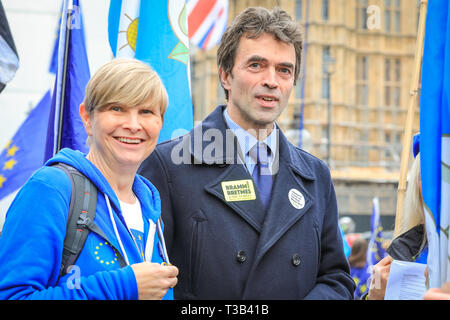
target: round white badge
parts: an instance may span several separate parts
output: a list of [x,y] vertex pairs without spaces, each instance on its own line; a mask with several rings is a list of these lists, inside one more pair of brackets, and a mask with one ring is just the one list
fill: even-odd
[[288,194],[288,197],[290,202],[293,207],[297,209],[301,209],[304,207],[305,203],[305,199],[302,193],[296,189],[291,189]]

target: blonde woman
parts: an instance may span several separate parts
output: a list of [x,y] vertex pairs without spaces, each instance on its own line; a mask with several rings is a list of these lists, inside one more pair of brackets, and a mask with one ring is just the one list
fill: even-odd
[[415,135],[413,141],[413,151],[414,159],[409,172],[407,185],[404,202],[404,212],[399,230],[394,234],[394,238],[391,244],[387,250],[388,256],[383,259],[374,266],[372,280],[367,298],[371,300],[380,300],[384,299],[385,291],[390,270],[390,266],[393,259],[397,260],[424,263],[426,264],[427,252],[428,252],[425,228],[425,221],[421,188],[419,140],[420,135]]
[[425,226],[425,221],[422,195],[421,190],[420,165],[420,153],[417,153],[410,169],[407,188],[405,193],[404,208],[401,226],[396,234],[394,234],[394,239],[387,251],[389,255],[398,260],[421,262],[426,263],[427,245]]
[[[85,99],[80,108],[80,114],[87,132],[90,149],[87,155],[68,149],[62,150],[31,177],[18,194],[8,211],[0,243],[0,299],[153,299],[172,299],[172,287],[176,285],[178,270],[175,266],[164,265],[167,259],[163,240],[154,229],[160,216],[160,199],[158,191],[148,180],[136,174],[139,165],[154,149],[162,126],[164,113],[168,104],[167,92],[157,74],[146,65],[136,60],[118,59],[106,64],[99,69],[87,85]],[[57,163],[64,163],[80,171],[96,186],[98,193],[94,222],[99,232],[90,232],[75,264],[77,273],[60,273],[61,260],[71,193],[71,183],[67,174],[59,168],[53,167]]]

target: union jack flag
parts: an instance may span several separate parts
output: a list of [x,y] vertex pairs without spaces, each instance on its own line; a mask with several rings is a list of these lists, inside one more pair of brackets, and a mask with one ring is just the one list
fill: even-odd
[[228,0],[188,0],[187,4],[188,22],[188,33],[190,41],[202,50],[209,50],[220,42],[222,35],[227,27],[228,13]]

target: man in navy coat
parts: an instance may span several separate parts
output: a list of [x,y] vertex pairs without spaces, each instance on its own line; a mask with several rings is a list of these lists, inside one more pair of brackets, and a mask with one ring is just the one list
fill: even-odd
[[152,182],[160,192],[168,253],[172,263],[180,269],[178,284],[174,290],[175,299],[352,299],[355,286],[351,278],[338,225],[338,214],[335,193],[329,170],[322,161],[289,143],[275,122],[288,103],[289,96],[299,74],[302,45],[302,39],[299,27],[286,12],[274,7],[272,11],[262,8],[248,8],[235,18],[223,36],[218,52],[219,77],[227,98],[227,104],[219,106],[199,125],[182,137],[160,144],[142,166],[139,172]]

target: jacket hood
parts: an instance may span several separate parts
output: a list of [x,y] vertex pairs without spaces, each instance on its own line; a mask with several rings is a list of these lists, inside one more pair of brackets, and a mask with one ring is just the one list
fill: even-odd
[[[98,190],[109,198],[112,206],[114,206],[117,212],[121,212],[118,198],[108,181],[97,167],[87,159],[85,154],[77,150],[73,150],[68,148],[65,148],[60,151],[52,158],[45,163],[45,166],[50,166],[57,163],[65,163],[75,168],[91,180],[96,186]],[[156,222],[160,215],[161,209],[160,197],[156,188],[148,180],[141,176],[136,174],[135,177],[132,188],[134,192],[139,199],[143,208],[142,212],[147,212],[150,214],[147,218],[151,218],[156,224]],[[144,210],[144,207],[148,208],[150,210]]]

